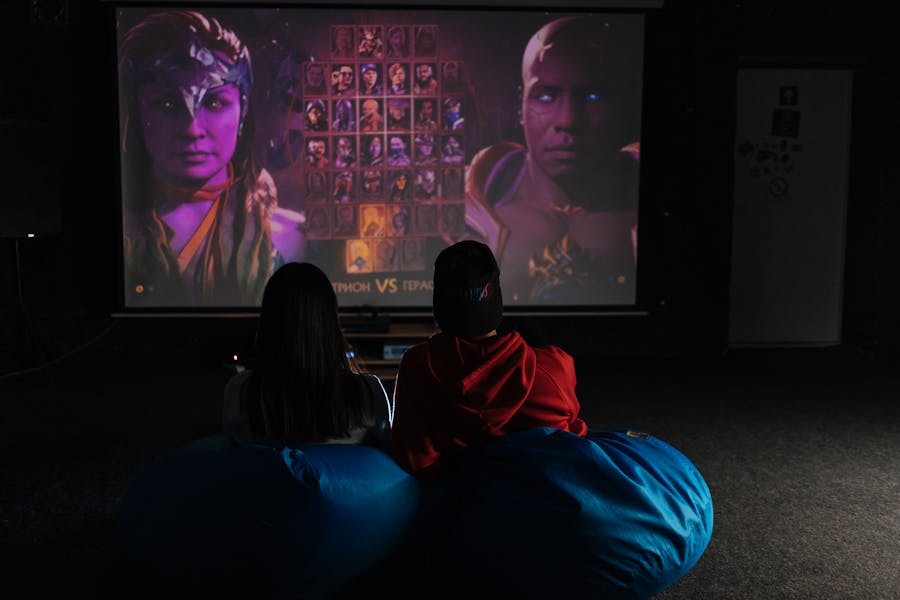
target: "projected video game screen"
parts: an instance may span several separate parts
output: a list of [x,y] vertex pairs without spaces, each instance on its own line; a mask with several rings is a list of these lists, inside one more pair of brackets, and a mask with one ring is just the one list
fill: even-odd
[[505,306],[526,308],[630,306],[636,302],[643,28],[642,15],[479,10],[251,8],[155,8],[143,6],[117,8],[122,200],[123,287],[125,308],[256,308],[269,275],[286,261],[314,262],[329,275],[342,307],[430,307],[433,260],[444,247],[467,238],[488,243],[499,260]]

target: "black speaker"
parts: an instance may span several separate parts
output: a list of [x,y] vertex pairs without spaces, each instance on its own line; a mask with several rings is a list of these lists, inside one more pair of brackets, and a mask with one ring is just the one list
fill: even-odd
[[60,234],[62,219],[60,197],[62,171],[59,167],[61,150],[54,145],[55,134],[52,127],[44,123],[0,119],[0,238],[17,239]]

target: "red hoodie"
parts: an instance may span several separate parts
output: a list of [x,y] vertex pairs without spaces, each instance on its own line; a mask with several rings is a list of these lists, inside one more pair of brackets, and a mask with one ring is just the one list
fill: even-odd
[[442,455],[453,454],[489,438],[532,427],[549,427],[568,431],[584,436],[588,430],[586,423],[578,417],[580,405],[574,390],[576,382],[573,358],[557,347],[531,348],[517,331],[476,341],[470,341],[440,333],[407,351],[401,360],[394,392],[395,411],[392,427],[394,457],[405,470],[415,472],[436,464]]

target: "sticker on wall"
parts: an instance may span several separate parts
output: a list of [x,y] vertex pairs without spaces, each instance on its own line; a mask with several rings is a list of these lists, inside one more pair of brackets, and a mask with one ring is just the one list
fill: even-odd
[[798,103],[798,91],[796,86],[781,86],[779,90],[779,104],[782,106],[796,106]]
[[781,137],[796,138],[799,136],[799,132],[800,112],[795,110],[774,109],[773,114],[772,131],[772,135]]
[[803,150],[802,144],[789,144],[787,140],[767,140],[759,142],[744,140],[736,149],[738,155],[743,161],[748,175],[768,182],[768,192],[772,198],[780,198],[788,193],[790,186],[790,177],[794,170],[793,154]]

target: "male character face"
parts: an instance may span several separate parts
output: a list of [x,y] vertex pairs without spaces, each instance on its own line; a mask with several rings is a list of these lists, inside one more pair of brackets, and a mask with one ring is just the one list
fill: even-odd
[[382,152],[382,143],[380,138],[375,137],[371,139],[369,144],[368,149],[370,157],[375,158],[381,156]]
[[309,141],[308,144],[310,153],[316,158],[320,158],[324,156],[325,152],[325,144],[324,140],[315,139]]
[[352,67],[348,65],[345,65],[340,68],[340,85],[345,86],[349,86],[353,84],[353,71]]
[[394,120],[399,121],[403,119],[406,115],[406,110],[401,104],[391,102],[389,105],[390,114]]
[[444,64],[443,72],[444,80],[448,83],[454,83],[458,81],[459,77],[459,64],[456,62],[449,62]]
[[430,121],[433,117],[434,106],[432,101],[423,101],[421,105],[420,112],[420,121]]
[[392,50],[398,54],[405,50],[405,45],[406,37],[404,31],[399,28],[395,28],[390,31],[389,38],[389,43]]
[[392,137],[390,140],[390,151],[393,156],[402,156],[405,151],[405,143],[401,138],[397,137]]
[[416,71],[417,77],[420,83],[428,83],[433,74],[432,66],[428,64],[420,64],[416,66]]
[[308,120],[310,126],[316,126],[320,121],[323,115],[321,109],[317,105],[313,105],[307,112]]
[[421,159],[432,155],[433,151],[433,139],[429,136],[422,136],[418,138],[416,149],[417,153]]
[[336,29],[335,40],[337,49],[342,50],[347,50],[350,46],[351,38],[351,34],[350,30],[344,27]]
[[240,90],[232,83],[208,89],[201,102],[192,115],[185,104],[181,93],[156,83],[149,83],[139,87],[137,91],[138,108],[145,148],[152,162],[152,168],[162,178],[185,183],[218,183],[227,179],[227,166],[235,151],[242,112]]
[[310,87],[317,88],[323,85],[324,79],[324,75],[323,68],[318,65],[312,65],[308,67],[307,74],[307,83]]
[[564,34],[549,42],[536,42],[535,38],[530,42],[523,63],[523,92],[522,123],[530,156],[537,167],[553,179],[570,177],[586,173],[597,166],[597,157],[613,140],[604,139],[611,122],[601,94],[606,86],[601,80],[598,67],[601,49],[585,40],[565,38]]
[[366,86],[370,87],[374,86],[377,82],[378,75],[375,69],[368,69],[363,72],[362,77],[364,82]]

